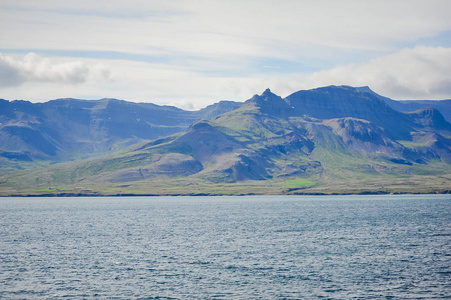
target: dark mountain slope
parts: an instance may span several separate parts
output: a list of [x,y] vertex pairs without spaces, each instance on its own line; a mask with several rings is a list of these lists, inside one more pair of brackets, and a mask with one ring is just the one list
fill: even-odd
[[426,107],[413,112],[407,113],[414,121],[418,126],[426,128],[430,128],[433,130],[440,130],[451,131],[451,124],[447,122],[439,111],[432,107]]
[[368,86],[367,86],[357,88],[357,89],[364,92],[367,92],[377,97],[382,100],[388,105],[395,110],[402,112],[411,112],[428,107],[432,107],[440,112],[447,121],[447,122],[451,122],[451,100],[394,100],[380,95],[371,90]]
[[440,112],[448,122],[451,122],[451,100],[402,100],[397,102],[401,103],[403,105],[397,105],[392,107],[397,107],[397,110],[405,112],[409,112],[417,110],[423,108],[428,107],[432,107]]
[[320,119],[327,119],[349,117],[363,119],[371,122],[386,129],[388,133],[397,139],[404,138],[408,136],[411,129],[411,121],[409,117],[404,114],[394,110],[377,97],[370,94],[348,86],[330,86],[312,90],[300,91],[288,96],[286,99],[287,103],[293,108],[292,114],[299,116],[305,115]]

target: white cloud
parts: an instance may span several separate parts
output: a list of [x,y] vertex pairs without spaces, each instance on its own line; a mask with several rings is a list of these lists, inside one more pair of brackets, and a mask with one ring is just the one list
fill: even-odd
[[362,64],[350,64],[341,66],[307,75],[297,75],[274,79],[274,90],[287,94],[302,89],[306,89],[329,85],[342,85],[361,86],[368,85],[375,91],[385,96],[397,99],[440,99],[451,98],[451,48],[431,47],[417,47],[413,49],[403,49],[392,54],[376,58]]
[[28,82],[45,82],[61,84],[67,84],[71,85],[84,83],[88,81],[106,80],[110,80],[109,70],[100,64],[89,65],[79,60],[72,61],[58,62],[54,59],[44,58],[34,53],[29,53],[22,58],[15,58],[0,54],[0,69],[1,87],[16,86]]
[[[260,78],[232,77],[211,76],[185,68],[163,64],[121,60],[104,60],[80,58],[43,58],[31,53],[23,57],[16,57],[0,56],[0,62],[7,61],[14,74],[20,75],[19,81],[12,84],[0,86],[0,98],[11,99],[23,99],[35,102],[41,102],[53,99],[69,97],[87,99],[114,98],[140,102],[150,102],[163,105],[174,105],[184,108],[200,108],[221,100],[239,100],[244,101],[265,86]],[[8,70],[0,65],[0,77],[2,70]],[[76,73],[75,70],[80,70],[80,74]],[[88,72],[86,76],[86,68],[88,68]]]
[[19,71],[14,65],[13,60],[12,62],[10,58],[6,57],[3,57],[0,53],[0,88],[4,87],[21,85],[19,84],[24,81],[22,77],[21,79],[21,75]]

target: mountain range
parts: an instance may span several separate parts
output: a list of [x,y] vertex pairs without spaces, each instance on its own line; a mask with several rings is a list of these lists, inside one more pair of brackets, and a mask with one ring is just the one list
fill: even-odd
[[24,101],[0,101],[0,192],[5,195],[17,194],[34,195],[50,194],[63,195],[85,194],[96,195],[143,194],[161,195],[196,194],[291,194],[448,192],[451,181],[451,123],[451,100],[433,101],[396,101],[376,94],[367,87],[330,86],[311,90],[302,90],[283,98],[267,90],[244,102],[222,101],[198,111],[185,111],[174,107],[107,99],[95,101],[64,99],[35,104]]
[[172,106],[160,106],[149,103],[136,103],[113,99],[105,99],[94,101],[71,99],[60,99],[42,103],[33,103],[26,101],[12,101],[0,100],[0,157],[7,158],[1,161],[1,166],[19,167],[21,166],[12,162],[28,161],[43,161],[58,162],[88,157],[93,154],[101,154],[119,149],[143,140],[154,139],[166,136],[186,130],[192,123],[202,119],[208,119],[237,107],[241,103],[230,101],[222,101],[198,111],[186,111]]

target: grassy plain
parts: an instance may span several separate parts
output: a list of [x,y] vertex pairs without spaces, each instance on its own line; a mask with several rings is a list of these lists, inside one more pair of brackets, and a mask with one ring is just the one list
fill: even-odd
[[202,179],[191,177],[169,178],[154,178],[141,181],[115,183],[107,182],[100,183],[92,182],[80,182],[68,185],[45,187],[21,186],[2,183],[0,187],[0,196],[78,196],[91,195],[95,196],[146,195],[284,195],[307,194],[358,194],[381,193],[443,193],[450,192],[451,182],[451,174],[438,175],[412,175],[403,177],[370,175],[360,180],[356,178],[347,178],[330,180],[329,178],[312,178],[308,180],[302,178],[279,181],[275,179],[246,181],[231,183],[212,183]]

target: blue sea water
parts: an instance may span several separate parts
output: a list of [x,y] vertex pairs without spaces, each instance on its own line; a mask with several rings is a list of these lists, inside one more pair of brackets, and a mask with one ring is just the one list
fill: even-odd
[[85,299],[99,298],[104,299],[451,299],[451,197],[447,195],[383,196],[309,196],[193,197],[11,198],[0,198],[0,299],[58,299],[62,298]]

